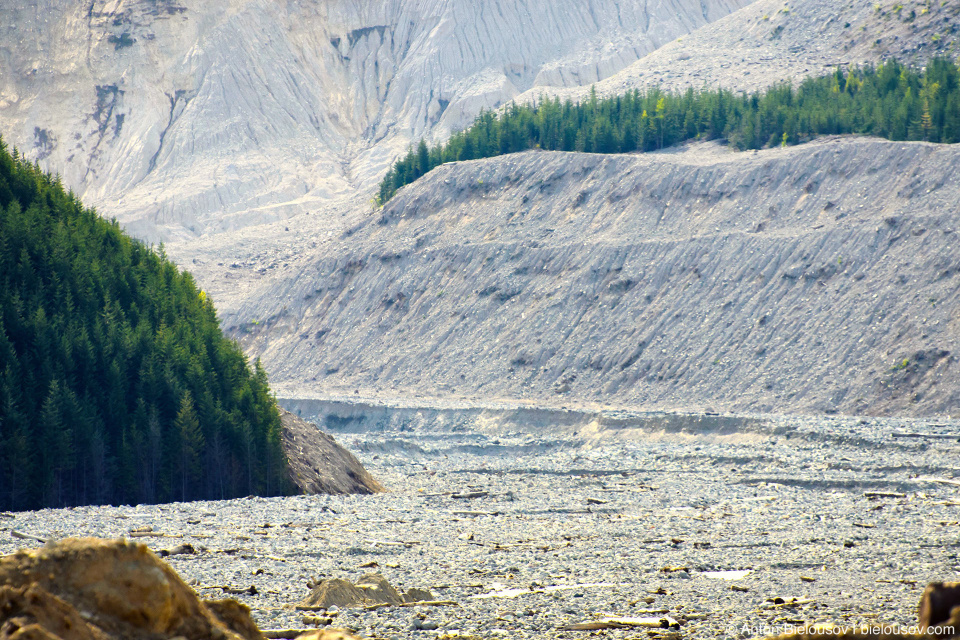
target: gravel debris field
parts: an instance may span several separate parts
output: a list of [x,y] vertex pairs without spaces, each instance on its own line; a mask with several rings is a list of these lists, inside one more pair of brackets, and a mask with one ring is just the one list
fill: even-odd
[[530,430],[392,430],[335,434],[391,492],[372,496],[318,496],[111,507],[90,507],[0,515],[0,553],[36,546],[37,540],[73,536],[136,537],[158,552],[189,544],[196,552],[171,555],[166,560],[205,598],[224,597],[225,591],[250,606],[261,629],[308,628],[303,616],[323,616],[292,607],[310,593],[306,583],[335,576],[354,580],[377,571],[398,589],[429,588],[436,600],[453,600],[457,605],[335,610],[332,625],[372,638],[537,637],[578,638],[597,631],[564,629],[579,623],[601,623],[608,618],[652,618],[657,629],[639,626],[599,631],[607,637],[750,638],[778,632],[803,623],[913,625],[922,588],[930,581],[960,580],[960,426],[952,421],[780,417],[766,419],[747,432],[695,434],[652,432],[599,438]]

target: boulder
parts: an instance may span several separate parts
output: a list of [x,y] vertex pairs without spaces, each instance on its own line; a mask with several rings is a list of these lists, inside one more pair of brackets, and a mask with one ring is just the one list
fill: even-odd
[[434,601],[436,598],[432,592],[426,589],[414,588],[410,588],[405,591],[403,595],[404,601],[409,603],[413,602]]
[[175,572],[144,545],[123,540],[67,539],[35,550],[18,552],[0,559],[0,639],[91,640],[114,640],[150,637],[158,640],[181,637],[190,640],[263,640],[246,606],[231,600],[217,602],[203,601]]
[[302,494],[368,494],[384,492],[384,487],[364,468],[356,457],[337,443],[333,438],[314,425],[285,410],[281,410],[282,432],[282,445],[288,460],[288,478]]

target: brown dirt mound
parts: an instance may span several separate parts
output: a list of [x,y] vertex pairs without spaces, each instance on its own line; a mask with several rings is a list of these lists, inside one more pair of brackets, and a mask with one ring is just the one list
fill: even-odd
[[361,464],[358,459],[315,425],[307,422],[287,411],[281,409],[282,433],[282,445],[289,462],[289,479],[299,490],[301,494],[368,494],[384,492],[384,488]]
[[397,605],[418,601],[433,600],[433,595],[426,589],[409,589],[403,595],[381,575],[375,573],[362,576],[355,585],[346,580],[337,578],[325,580],[313,587],[309,596],[296,605],[298,609],[309,610],[327,609],[333,606],[341,607],[364,606],[379,604]]
[[94,539],[68,539],[30,551],[22,551],[0,559],[0,640],[109,640],[130,638],[163,639],[180,637],[190,640],[263,640],[246,606],[234,601],[201,601],[173,570],[142,544]]

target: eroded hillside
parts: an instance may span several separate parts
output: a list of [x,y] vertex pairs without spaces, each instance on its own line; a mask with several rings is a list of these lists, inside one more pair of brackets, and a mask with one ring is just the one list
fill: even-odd
[[[914,66],[921,66],[933,56],[955,56],[960,44],[960,3],[925,0],[850,0],[841,4],[830,0],[806,0],[794,3],[783,0],[758,0],[740,10],[673,41],[595,85],[600,95],[616,95],[635,88],[660,87],[671,90],[707,87],[759,92],[774,84],[786,80],[798,84],[804,77],[829,74],[836,69],[857,65],[874,65],[892,58]],[[534,101],[542,92],[575,100],[584,98],[588,89],[575,87],[541,88],[537,87],[517,98],[521,101]]]
[[281,395],[317,396],[355,393],[370,397],[438,396],[513,399],[563,405],[591,402],[669,409],[926,414],[955,412],[960,399],[956,376],[958,246],[960,187],[953,178],[960,159],[958,147],[859,139],[831,139],[796,147],[738,154],[711,144],[668,153],[620,156],[531,152],[489,160],[444,165],[399,193],[385,208],[332,243],[299,275],[263,291],[225,321],[253,353],[261,354]]
[[[513,0],[476,3],[463,0],[292,2],[257,0],[99,0],[81,4],[65,0],[33,0],[0,5],[0,61],[0,132],[30,158],[63,175],[66,186],[144,239],[180,240],[328,210],[332,203],[357,196],[372,187],[399,152],[424,135],[441,137],[471,121],[481,108],[493,108],[536,85],[585,85],[613,74],[659,46],[747,4],[749,0],[667,0],[650,6],[646,1],[541,3]],[[322,229],[327,221],[314,219],[299,224]]]

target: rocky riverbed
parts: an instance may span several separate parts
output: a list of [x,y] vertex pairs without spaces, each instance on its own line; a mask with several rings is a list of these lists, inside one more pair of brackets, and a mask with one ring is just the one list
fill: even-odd
[[552,436],[541,430],[422,427],[336,435],[388,489],[389,493],[365,496],[312,496],[122,507],[92,507],[0,515],[0,554],[38,545],[37,540],[71,536],[136,537],[157,551],[178,551],[165,559],[205,598],[221,597],[226,589],[250,607],[260,628],[305,628],[304,613],[291,607],[309,594],[307,583],[330,577],[356,578],[377,571],[398,588],[429,588],[437,600],[452,600],[458,605],[339,610],[332,623],[367,637],[583,637],[591,631],[563,631],[564,627],[607,617],[664,618],[674,628],[608,630],[607,636],[753,637],[810,622],[914,624],[920,591],[931,580],[957,580],[960,572],[960,428],[953,422],[831,418],[772,418],[748,422],[738,431],[700,433],[637,431],[596,440],[584,432]]

